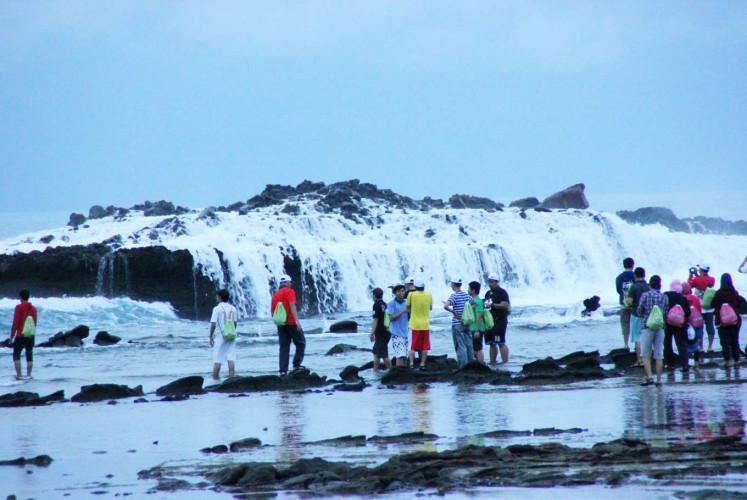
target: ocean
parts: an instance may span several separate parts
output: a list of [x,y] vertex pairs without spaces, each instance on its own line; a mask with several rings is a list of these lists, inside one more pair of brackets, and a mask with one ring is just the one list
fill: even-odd
[[[744,432],[746,391],[741,375],[718,368],[703,369],[684,378],[680,372],[666,374],[662,389],[641,388],[638,378],[620,377],[599,381],[531,387],[478,385],[465,387],[441,383],[413,386],[385,386],[371,369],[360,373],[370,385],[361,392],[256,393],[243,398],[211,393],[177,402],[160,402],[155,389],[186,375],[202,375],[211,384],[212,351],[208,344],[208,322],[181,319],[167,302],[143,302],[94,294],[87,297],[31,297],[39,312],[39,341],[84,323],[92,332],[82,348],[35,348],[34,379],[15,381],[9,351],[0,381],[0,395],[26,390],[46,395],[62,388],[68,399],[84,385],[95,383],[142,385],[147,403],[57,403],[42,407],[1,408],[0,460],[49,454],[54,460],[48,467],[0,466],[0,480],[4,493],[23,498],[142,495],[150,492],[152,498],[215,498],[211,489],[169,492],[155,491],[156,479],[138,479],[138,471],[160,465],[194,485],[204,480],[199,471],[241,461],[284,463],[315,456],[370,466],[400,452],[453,449],[468,444],[504,445],[555,442],[578,447],[629,436],[656,442],[679,439],[700,439]],[[410,273],[423,277],[434,297],[432,353],[454,356],[449,315],[438,306],[449,296],[448,275],[480,280],[488,270],[500,272],[513,301],[508,334],[510,361],[502,368],[518,374],[526,362],[576,351],[609,351],[623,346],[613,285],[623,257],[629,255],[665,280],[685,277],[689,267],[707,258],[715,275],[731,271],[738,291],[747,291],[747,276],[735,272],[747,248],[747,237],[680,234],[658,226],[632,226],[610,214],[569,211],[531,214],[529,222],[510,211],[491,221],[477,211],[419,214],[381,213],[378,228],[335,216],[287,218],[270,210],[247,217],[220,213],[220,224],[206,225],[194,214],[185,216],[186,237],[161,232],[157,242],[171,248],[189,248],[205,268],[219,277],[212,247],[220,247],[235,279],[229,287],[241,312],[236,366],[238,375],[253,376],[277,373],[277,336],[269,316],[268,281],[283,270],[277,247],[291,243],[317,279],[333,279],[337,286],[322,288],[327,297],[345,305],[340,311],[320,311],[303,321],[307,334],[306,368],[334,380],[346,365],[361,366],[372,358],[364,350],[326,357],[328,349],[341,343],[370,348],[370,288],[394,283]],[[1,216],[0,252],[43,250],[38,238],[51,234],[62,244],[86,244],[119,234],[125,237],[150,229],[168,217],[136,217],[120,222],[91,220],[90,227],[72,231],[57,214],[28,216]],[[661,498],[673,497],[674,492],[708,486],[747,492],[747,477],[700,478],[691,484],[668,485],[642,479],[622,488],[587,486],[551,489],[554,497],[626,498],[633,494]],[[416,431],[437,434],[439,439],[427,444],[347,447],[308,443],[347,435],[390,436]],[[529,430],[548,427],[584,429],[576,434],[489,439],[477,434],[497,430]],[[259,438],[265,446],[243,453],[205,455],[200,449],[249,437]],[[469,496],[547,498],[548,489],[493,488],[471,492]],[[361,325],[358,333],[329,334],[329,325],[341,319],[353,319]],[[9,331],[15,299],[0,299],[0,327]],[[122,337],[120,344],[106,347],[91,344],[98,330]],[[602,308],[588,317],[581,316],[583,298],[602,296]],[[145,245],[146,241],[130,239],[132,245]],[[451,492],[450,497],[468,496],[464,492]],[[431,228],[433,237],[422,237]]]

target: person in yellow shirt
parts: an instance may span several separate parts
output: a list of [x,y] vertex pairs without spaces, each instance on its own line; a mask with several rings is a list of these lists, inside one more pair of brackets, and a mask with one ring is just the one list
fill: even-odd
[[416,350],[420,353],[420,370],[425,370],[428,352],[430,349],[430,311],[432,310],[433,298],[429,292],[424,291],[425,286],[423,280],[418,280],[414,282],[415,290],[407,295],[406,304],[406,310],[409,316],[409,321],[408,325],[412,332],[412,341],[409,353],[410,365],[414,367],[414,356]]

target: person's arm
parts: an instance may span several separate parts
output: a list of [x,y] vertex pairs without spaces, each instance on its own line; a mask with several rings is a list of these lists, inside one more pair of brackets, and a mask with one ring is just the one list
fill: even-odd
[[290,305],[290,310],[293,317],[294,317],[297,328],[297,330],[302,331],[302,327],[301,327],[297,311],[296,304],[295,302],[291,302],[289,305]]
[[378,319],[379,318],[375,317],[373,319],[370,336],[370,340],[373,341],[375,340],[375,332],[378,325]]
[[405,307],[405,309],[402,310],[394,314],[390,314],[390,321],[396,320],[401,317],[401,316],[407,312]]
[[475,328],[474,336],[475,338],[479,338],[481,330],[480,329],[481,324],[482,326],[482,322],[483,312],[481,311],[476,313],[476,317]]
[[623,291],[622,290],[622,275],[618,275],[615,282],[616,290],[619,296],[622,295]]
[[742,262],[738,269],[738,272],[743,273],[747,273],[747,255]]
[[214,346],[214,334],[216,327],[216,323],[211,321],[210,325],[209,334],[209,342],[210,346]]

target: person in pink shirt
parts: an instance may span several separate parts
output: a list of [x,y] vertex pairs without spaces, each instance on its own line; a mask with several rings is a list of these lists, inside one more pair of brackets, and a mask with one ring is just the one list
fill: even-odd
[[691,285],[686,282],[682,282],[682,294],[688,301],[691,308],[690,327],[694,330],[696,339],[692,342],[688,341],[687,348],[688,355],[693,355],[694,359],[694,367],[697,368],[701,362],[700,357],[700,353],[703,349],[704,325],[702,315],[702,308],[700,299],[692,293]]

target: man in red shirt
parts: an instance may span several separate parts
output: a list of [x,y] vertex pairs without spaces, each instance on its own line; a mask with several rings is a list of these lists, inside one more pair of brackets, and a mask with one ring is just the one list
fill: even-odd
[[35,336],[25,336],[22,334],[25,322],[28,317],[32,317],[35,326],[37,323],[37,309],[29,302],[30,292],[27,290],[21,290],[19,295],[22,302],[15,306],[13,321],[10,334],[10,339],[13,346],[13,358],[16,374],[16,379],[22,379],[20,355],[23,350],[26,349],[27,373],[27,377],[30,379],[33,365],[33,349],[35,341]]
[[271,315],[274,314],[277,303],[282,303],[287,313],[287,319],[285,324],[277,326],[278,330],[279,344],[279,371],[281,376],[287,375],[288,370],[290,345],[292,340],[295,347],[295,351],[293,359],[293,371],[295,372],[306,369],[302,366],[305,350],[305,339],[298,315],[296,304],[296,297],[295,292],[292,288],[292,281],[289,275],[282,275],[279,281],[280,285],[278,290],[273,296],[271,300]]

